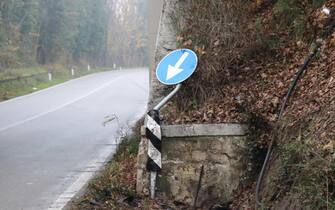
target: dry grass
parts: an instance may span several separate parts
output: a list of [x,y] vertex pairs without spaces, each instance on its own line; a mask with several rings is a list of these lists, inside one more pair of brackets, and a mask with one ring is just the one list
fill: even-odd
[[[334,142],[335,136],[334,125],[335,127],[335,106],[331,106],[322,108],[322,111],[316,112],[301,119],[297,122],[291,123],[286,122],[280,131],[277,154],[279,158],[274,160],[272,165],[278,165],[272,170],[277,171],[269,178],[272,191],[269,197],[278,201],[277,208],[284,204],[283,202],[293,195],[299,200],[291,203],[298,203],[306,209],[335,209],[335,192],[333,188],[335,180]],[[288,209],[294,209],[291,205]]]
[[[184,47],[194,49],[200,57],[200,61],[198,69],[195,75],[186,83],[186,87],[180,97],[195,100],[199,103],[205,102],[207,98],[221,93],[220,87],[225,83],[229,82],[229,75],[234,74],[237,70],[236,65],[239,61],[240,53],[249,47],[251,37],[248,33],[247,16],[248,12],[245,4],[241,0],[223,1],[213,1],[194,0],[184,2],[185,5],[178,10],[175,14],[171,14],[172,19],[175,19],[174,29],[179,33],[178,39],[180,47]],[[190,101],[183,101],[184,104],[180,104],[180,108],[186,107]]]

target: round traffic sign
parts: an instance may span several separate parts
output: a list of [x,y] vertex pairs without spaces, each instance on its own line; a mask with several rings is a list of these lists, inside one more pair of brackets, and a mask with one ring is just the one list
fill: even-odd
[[194,51],[187,49],[180,49],[173,51],[164,57],[160,62],[156,69],[156,75],[158,80],[162,83],[166,85],[175,85],[181,83],[190,77],[195,71],[198,63],[198,59],[196,54]]

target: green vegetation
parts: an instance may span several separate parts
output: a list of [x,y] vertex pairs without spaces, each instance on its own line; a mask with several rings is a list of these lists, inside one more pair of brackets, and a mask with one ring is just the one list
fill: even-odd
[[9,81],[1,82],[0,80],[0,101],[7,100],[15,97],[24,95],[40,90],[62,83],[71,79],[83,76],[89,74],[99,72],[106,70],[107,69],[99,68],[91,69],[89,72],[85,69],[80,69],[76,70],[75,76],[71,76],[70,70],[65,70],[61,67],[54,72],[52,81],[49,81],[47,72],[47,68],[37,67],[33,68],[26,68],[28,69],[23,68],[10,71],[1,72],[0,78],[9,79]]
[[308,25],[308,17],[309,16],[305,15],[310,13],[312,9],[318,8],[324,4],[327,0],[310,0],[302,4],[300,0],[278,0],[274,6],[274,24],[277,25],[283,29],[289,27],[290,29],[291,35],[295,36],[297,40],[303,39],[307,29]]
[[[28,0],[2,0],[0,4],[0,81],[15,78],[33,77],[0,84],[0,100],[7,99],[71,79],[69,71],[72,67],[79,69],[86,69],[89,64],[93,70],[111,67],[115,64],[124,67],[146,66],[148,62],[147,43],[147,32],[146,15],[147,4],[145,0]],[[54,74],[53,82],[48,82],[46,74],[50,71]],[[81,70],[76,76],[86,74],[86,70]],[[40,76],[31,76],[42,73]]]
[[[0,100],[4,100],[45,88],[65,81],[71,78],[69,71],[71,66],[85,66],[89,64],[94,67],[97,66],[104,66],[107,58],[106,53],[109,14],[106,1],[100,0],[95,1],[63,0],[56,1],[50,0],[6,0],[0,2],[0,80],[17,79],[6,82],[0,82]],[[47,72],[52,71],[54,79],[51,83],[48,80]],[[83,75],[79,73],[75,76]]]
[[278,129],[276,129],[276,136],[278,140],[271,163],[268,177],[266,181],[266,188],[265,205],[274,209],[280,209],[284,204],[286,209],[335,209],[335,193],[334,189],[335,175],[334,147],[335,145],[333,128],[335,124],[334,117],[334,106],[330,105],[330,107],[324,107],[321,111],[310,114],[298,120],[286,118],[282,121],[278,122]]
[[146,47],[147,43],[147,32],[146,15],[147,3],[143,0],[113,0],[97,0],[93,1],[89,0],[5,0],[0,2],[0,71],[11,68],[26,67],[37,65],[50,65],[59,64],[67,66],[77,66],[90,64],[92,67],[97,66],[112,66],[111,64],[115,63],[119,66],[142,66],[148,63]]
[[320,152],[318,148],[318,143],[313,139],[305,138],[301,135],[296,138],[292,139],[287,143],[280,145],[278,151],[280,163],[277,174],[272,179],[272,184],[276,193],[276,198],[280,198],[286,196],[290,197],[293,195],[299,198],[300,202],[304,204],[305,208],[310,209],[335,209],[335,200],[333,188],[333,184],[335,180],[335,164],[332,158],[327,158],[324,152]]
[[5,0],[0,2],[0,71],[9,68],[25,67],[38,64],[45,65],[59,64],[68,65],[78,65],[89,64],[92,66],[110,66],[114,63],[124,66],[142,66],[148,63],[146,47],[147,43],[147,31],[146,16],[147,2],[143,0],[111,1],[113,0],[56,0]]
[[89,62],[92,65],[103,65],[106,61],[106,53],[108,25],[109,16],[106,1],[102,0],[93,1],[85,0],[81,1],[77,0],[61,0],[57,1],[49,0],[8,0],[0,2],[0,69],[12,68],[22,66],[29,66],[33,64],[65,64],[70,65],[76,63],[85,63]]
[[28,76],[41,73],[47,73],[47,69],[42,67],[30,67],[26,68],[21,68],[11,69],[7,69],[3,71],[0,71],[0,80],[12,79],[15,78]]

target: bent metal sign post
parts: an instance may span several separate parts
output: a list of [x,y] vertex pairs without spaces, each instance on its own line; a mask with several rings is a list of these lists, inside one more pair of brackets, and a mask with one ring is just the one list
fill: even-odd
[[157,105],[153,109],[149,111],[147,115],[145,124],[146,128],[146,136],[148,140],[148,155],[147,170],[150,171],[150,195],[153,200],[155,196],[155,188],[156,184],[157,174],[162,168],[162,154],[161,156],[162,148],[162,138],[161,125],[160,119],[159,112],[162,107],[180,90],[182,82],[188,79],[195,71],[198,63],[198,59],[196,54],[194,51],[187,49],[179,49],[170,53],[163,58],[158,65],[156,69],[156,74],[157,78],[162,84],[169,85],[176,85],[175,89],[167,96]]

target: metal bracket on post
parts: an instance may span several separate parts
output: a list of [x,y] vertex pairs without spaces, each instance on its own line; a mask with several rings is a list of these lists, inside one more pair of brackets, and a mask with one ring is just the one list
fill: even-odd
[[157,178],[157,172],[161,171],[162,165],[161,157],[162,141],[161,122],[159,114],[160,109],[180,90],[182,84],[178,84],[174,90],[168,95],[150,111],[148,113],[146,119],[146,136],[148,140],[148,157],[147,168],[150,173],[150,195],[153,200],[155,197],[155,190]]

